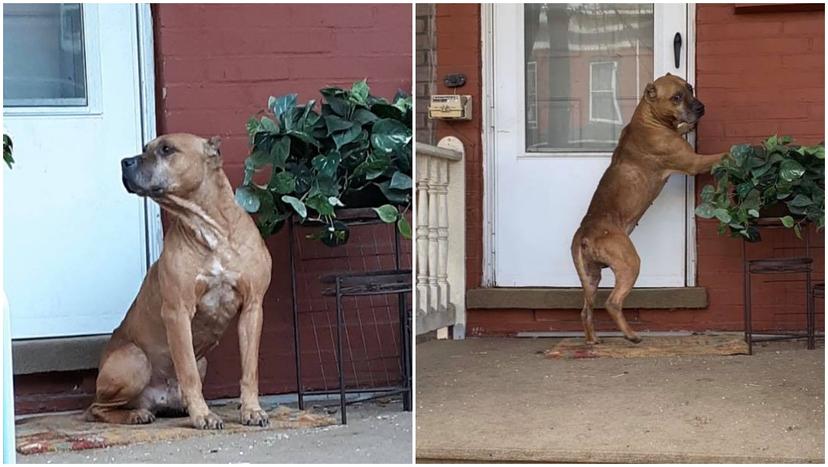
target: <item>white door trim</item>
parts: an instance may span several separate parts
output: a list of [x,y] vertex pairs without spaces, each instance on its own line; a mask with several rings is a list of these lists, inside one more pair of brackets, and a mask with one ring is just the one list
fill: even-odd
[[496,253],[495,248],[495,215],[496,173],[495,155],[496,151],[495,142],[494,97],[494,65],[493,48],[494,44],[493,11],[493,3],[483,3],[481,7],[481,33],[482,89],[481,103],[482,131],[483,189],[483,268],[482,287],[492,287],[496,283],[495,272]]
[[[143,145],[156,137],[155,92],[154,45],[153,24],[150,4],[136,4],[138,48],[138,61],[142,133]],[[147,258],[147,270],[157,260],[160,255],[163,243],[163,232],[159,205],[150,199],[145,198],[145,219]]]
[[[492,287],[496,282],[495,222],[496,218],[495,206],[496,188],[496,164],[495,129],[496,125],[494,109],[494,59],[493,55],[495,35],[494,26],[494,3],[483,3],[481,7],[481,36],[482,88],[481,104],[482,120],[483,197],[483,268],[482,287]],[[686,253],[685,286],[692,287],[696,285],[697,262],[697,249],[695,209],[695,177],[686,176],[686,197],[685,247]],[[687,9],[687,24],[683,47],[685,65],[687,72],[687,81],[695,87],[696,67],[695,59],[696,47],[696,30],[695,26],[696,12],[695,4],[685,4]],[[689,136],[691,144],[695,147],[697,134],[693,131]]]
[[[691,287],[696,286],[697,257],[696,222],[695,213],[695,176],[687,176],[686,212],[686,286]],[[695,27],[696,21],[696,6],[694,2],[687,5],[686,46],[687,81],[695,88],[696,82],[695,56],[696,52],[696,31]],[[696,132],[692,131],[688,138],[692,146],[696,148]]]

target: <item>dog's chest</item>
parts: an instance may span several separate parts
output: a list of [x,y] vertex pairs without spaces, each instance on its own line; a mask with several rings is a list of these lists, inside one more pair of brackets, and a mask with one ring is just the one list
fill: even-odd
[[237,288],[240,273],[227,268],[224,262],[217,258],[211,258],[202,272],[197,275],[197,283],[203,288],[203,292],[199,300],[196,318],[200,321],[204,321],[206,325],[214,324],[220,327],[225,324],[236,314],[241,303],[241,298]]

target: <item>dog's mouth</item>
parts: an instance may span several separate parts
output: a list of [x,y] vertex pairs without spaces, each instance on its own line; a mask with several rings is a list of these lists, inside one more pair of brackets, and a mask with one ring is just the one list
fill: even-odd
[[155,198],[163,196],[166,192],[165,188],[159,187],[144,188],[136,185],[127,177],[123,175],[122,181],[125,188],[129,193],[137,195],[141,197],[148,197]]

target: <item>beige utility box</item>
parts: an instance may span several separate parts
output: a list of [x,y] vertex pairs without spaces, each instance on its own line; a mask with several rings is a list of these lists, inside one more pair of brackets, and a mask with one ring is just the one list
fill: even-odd
[[430,119],[457,120],[471,120],[472,116],[472,100],[470,95],[433,95],[431,98],[428,113]]

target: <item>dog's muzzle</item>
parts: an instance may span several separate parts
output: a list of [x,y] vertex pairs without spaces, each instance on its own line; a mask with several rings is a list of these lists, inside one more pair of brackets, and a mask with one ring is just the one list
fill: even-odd
[[135,156],[133,157],[125,158],[121,160],[122,174],[122,181],[126,189],[129,193],[142,194],[134,182],[139,163],[140,156]]
[[697,118],[701,118],[704,115],[705,111],[705,106],[700,101],[696,100],[692,105],[692,109]]

